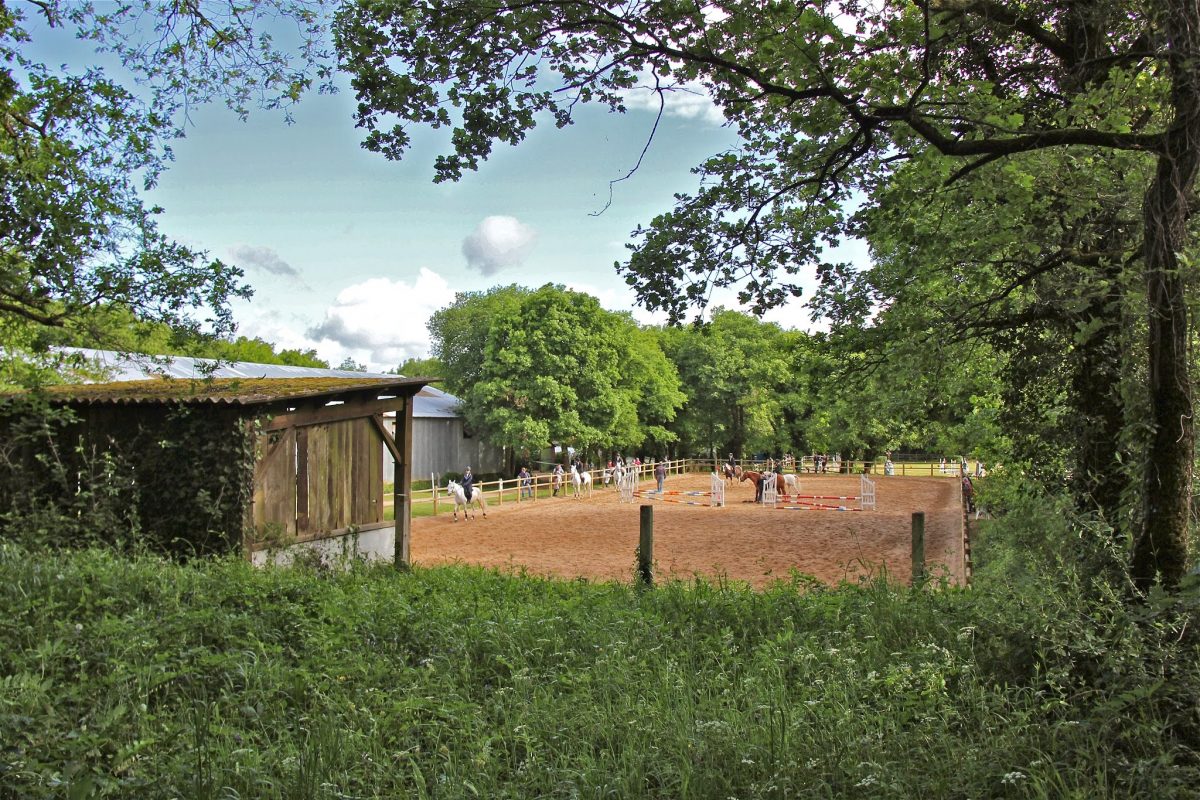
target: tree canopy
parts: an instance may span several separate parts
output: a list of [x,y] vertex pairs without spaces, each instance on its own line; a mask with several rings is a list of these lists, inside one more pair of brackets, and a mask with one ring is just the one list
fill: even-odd
[[628,316],[604,310],[594,297],[548,284],[534,291],[510,285],[481,293],[460,293],[454,304],[435,313],[430,323],[434,356],[444,365],[446,389],[463,399],[462,413],[468,424],[494,442],[518,452],[537,453],[554,443],[598,451],[628,448],[661,448],[674,438],[666,427],[683,401],[678,376],[653,335],[641,330]]
[[[157,229],[159,209],[143,204],[140,188],[152,185],[170,159],[169,140],[185,126],[188,108],[219,98],[242,115],[251,107],[284,108],[329,71],[327,56],[317,48],[318,3],[269,0],[250,2],[172,2],[72,3],[49,0],[18,8],[15,3],[0,3],[0,254],[0,327],[10,348],[37,350],[46,347],[48,331],[79,330],[94,309],[120,307],[145,323],[163,323],[183,332],[225,335],[234,330],[228,301],[251,294],[240,269],[170,239]],[[67,30],[116,56],[130,76],[128,86],[96,66],[47,65],[34,57],[25,11],[37,15],[42,26]],[[282,49],[265,29],[282,19],[299,24],[299,40]]]

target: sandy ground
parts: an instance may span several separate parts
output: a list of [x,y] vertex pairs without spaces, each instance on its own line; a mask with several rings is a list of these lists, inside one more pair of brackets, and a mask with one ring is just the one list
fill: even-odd
[[[654,571],[657,579],[723,578],[762,587],[797,570],[826,582],[855,581],[886,568],[894,579],[908,581],[911,567],[911,513],[926,512],[926,559],[961,581],[963,571],[959,490],[956,478],[877,477],[877,507],[875,511],[788,510],[766,508],[754,503],[751,483],[726,484],[726,507],[694,506],[683,502],[707,502],[707,497],[671,495],[668,502],[636,497],[633,505],[621,502],[616,488],[596,488],[590,498],[577,500],[568,496],[489,505],[488,516],[454,522],[450,515],[413,519],[411,557],[417,565],[431,565],[458,562],[534,574],[598,580],[632,581],[639,535],[639,503],[654,503]],[[859,476],[802,475],[799,495],[858,495]],[[709,490],[710,477],[698,475],[670,475],[666,490]],[[857,507],[857,501],[804,500]],[[652,490],[652,481],[641,486]]]

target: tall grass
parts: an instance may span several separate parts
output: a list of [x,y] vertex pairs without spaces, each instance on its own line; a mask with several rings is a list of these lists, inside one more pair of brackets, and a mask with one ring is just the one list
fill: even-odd
[[[1196,681],[1193,644],[1170,643],[1181,615],[1163,612],[1161,636],[1122,619],[1124,604],[1094,599],[1083,617],[1071,598],[1052,594],[1036,603],[998,583],[987,591],[913,591],[879,582],[829,589],[799,577],[761,593],[697,582],[644,591],[630,586],[512,577],[469,568],[417,569],[407,574],[361,565],[344,572],[252,568],[238,560],[178,564],[93,550],[50,556],[3,544],[0,560],[0,797],[452,798],[1119,797],[1191,797],[1200,783],[1184,692],[1144,680],[1158,657],[1171,655],[1176,686]],[[1071,659],[1107,648],[1114,662],[1096,661],[1100,675],[1079,675]],[[1091,642],[1056,641],[1088,628]]]

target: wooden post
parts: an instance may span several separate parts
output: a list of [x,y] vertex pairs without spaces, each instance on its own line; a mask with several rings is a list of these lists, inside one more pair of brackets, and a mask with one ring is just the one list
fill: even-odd
[[403,410],[396,413],[396,434],[402,433],[402,437],[394,436],[398,441],[398,449],[405,457],[405,461],[395,461],[394,488],[394,511],[395,521],[394,564],[398,569],[408,570],[411,565],[410,558],[412,495],[412,469],[411,458],[413,435],[413,414],[414,396],[410,396],[405,399]]
[[653,505],[641,505],[640,510],[640,527],[639,544],[637,556],[639,582],[647,588],[653,587]]
[[911,519],[911,555],[912,585],[916,586],[924,581],[925,575],[924,541],[925,527],[925,512],[913,512]]
[[431,480],[431,489],[433,505],[433,516],[436,517],[438,513],[438,490],[436,474],[431,472],[430,476]]

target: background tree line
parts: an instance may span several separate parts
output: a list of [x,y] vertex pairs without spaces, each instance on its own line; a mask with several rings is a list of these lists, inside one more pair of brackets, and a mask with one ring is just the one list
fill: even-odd
[[663,456],[703,456],[827,452],[871,459],[889,449],[997,455],[1004,449],[997,425],[998,361],[985,347],[946,348],[936,353],[900,346],[870,354],[855,350],[851,337],[786,330],[746,313],[717,308],[706,323],[683,326],[640,326],[628,315],[604,310],[593,297],[548,284],[536,290],[512,286],[460,294],[454,304],[436,313],[430,324],[433,358],[401,364],[399,372],[442,377],[446,389],[463,400],[462,414],[474,431],[525,459],[557,444],[583,450],[597,457],[614,452]]

